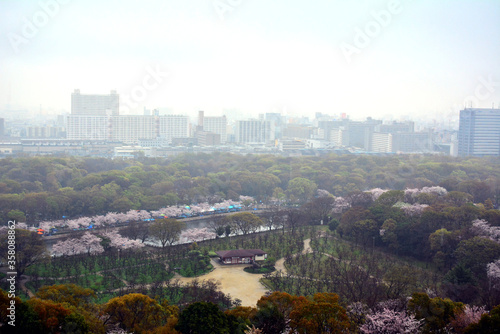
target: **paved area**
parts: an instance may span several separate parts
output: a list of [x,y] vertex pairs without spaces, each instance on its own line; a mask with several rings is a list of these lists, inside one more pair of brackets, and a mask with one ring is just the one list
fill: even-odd
[[[256,306],[257,301],[268,291],[258,280],[263,277],[263,274],[251,274],[244,271],[243,268],[249,265],[221,265],[216,261],[212,260],[215,269],[211,272],[205,275],[197,277],[200,280],[213,279],[221,283],[220,290],[227,294],[230,294],[232,298],[239,298],[242,302],[242,306]],[[180,282],[185,283],[192,282],[195,278],[187,278],[176,275],[173,279],[179,279]]]
[[[211,272],[205,275],[198,277],[199,280],[214,279],[221,283],[220,289],[225,293],[230,294],[232,298],[239,298],[242,302],[242,306],[256,306],[257,301],[268,291],[259,281],[263,276],[263,274],[254,274],[246,273],[243,269],[246,265],[223,265],[216,261],[212,260],[215,269]],[[284,258],[280,258],[276,263],[276,270],[281,270],[286,273],[284,265]],[[310,245],[310,239],[306,239],[304,242],[304,247],[303,254],[312,252]],[[186,278],[176,274],[175,279],[179,279],[180,282],[185,283],[190,282],[196,278]]]

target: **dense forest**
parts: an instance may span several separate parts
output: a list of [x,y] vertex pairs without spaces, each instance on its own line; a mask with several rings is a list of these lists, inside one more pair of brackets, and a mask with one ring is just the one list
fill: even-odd
[[461,159],[442,156],[424,156],[408,155],[386,156],[330,155],[315,157],[287,158],[267,155],[237,155],[216,153],[211,155],[203,154],[188,154],[165,159],[113,160],[98,158],[63,157],[9,158],[0,160],[0,218],[4,221],[8,218],[31,222],[69,217],[98,215],[110,212],[125,212],[132,209],[153,210],[172,205],[220,201],[224,199],[238,199],[240,195],[251,196],[264,203],[274,200],[286,201],[290,203],[302,203],[314,197],[318,188],[325,190],[335,196],[346,196],[352,193],[377,188],[396,190],[440,185],[449,191],[463,192],[471,195],[473,203],[483,203],[489,198],[496,207],[500,197],[500,162],[499,158],[481,159]]
[[[0,160],[0,207],[3,220],[16,219],[33,225],[44,220],[99,215],[136,210],[156,210],[170,206],[245,199],[266,208],[256,216],[246,212],[217,216],[206,228],[181,232],[182,224],[170,219],[151,223],[148,233],[154,237],[161,226],[178,227],[173,238],[156,249],[144,246],[144,237],[137,235],[134,221],[113,236],[107,232],[87,232],[57,243],[61,256],[25,264],[26,274],[30,276],[29,288],[36,292],[36,297],[16,299],[16,307],[23,311],[22,326],[44,333],[82,332],[111,333],[493,333],[500,327],[500,161],[496,158],[455,158],[440,156],[384,156],[330,155],[315,157],[287,158],[264,155],[185,155],[167,159],[111,160],[91,158],[17,158]],[[173,280],[174,268],[183,276],[193,276],[210,270],[209,257],[214,251],[237,248],[248,249],[260,248],[269,253],[272,264],[281,257],[286,269],[265,274],[262,281],[272,293],[262,297],[255,307],[244,307],[218,289],[217,283],[208,281],[182,286]],[[30,251],[37,256],[43,253],[36,245],[43,245],[43,239],[34,232],[17,230],[19,254]],[[183,233],[199,243],[173,245]],[[7,294],[0,291],[0,305],[8,304]],[[124,248],[127,238],[133,239],[134,247]],[[7,313],[0,313],[0,323],[8,322]],[[311,249],[307,252],[301,252],[306,239]],[[2,244],[6,244],[7,234],[1,234]],[[75,244],[81,245],[81,251],[75,251]]]

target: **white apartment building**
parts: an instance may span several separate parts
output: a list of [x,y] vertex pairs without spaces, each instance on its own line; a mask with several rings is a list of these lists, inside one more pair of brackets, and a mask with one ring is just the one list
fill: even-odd
[[188,116],[176,115],[165,115],[163,116],[159,116],[159,121],[158,136],[166,139],[170,143],[172,142],[172,138],[184,138],[189,137],[189,120]]
[[111,137],[112,141],[121,142],[128,144],[137,144],[140,139],[151,139],[157,137],[157,131],[156,126],[157,122],[154,116],[147,116],[134,115],[130,116],[116,116],[112,117]]
[[220,141],[222,144],[227,142],[227,120],[226,116],[221,116],[223,117],[203,117],[203,131],[215,133],[220,135]]
[[188,116],[171,115],[157,116],[146,116],[142,115],[124,116],[103,116],[81,115],[70,115],[67,119],[67,139],[80,140],[105,140],[117,142],[122,142],[126,144],[133,145],[138,144],[140,139],[146,140],[151,139],[160,138],[170,144],[173,138],[185,138],[189,136],[189,120]]
[[75,89],[71,96],[71,115],[83,115],[106,116],[110,115],[115,116],[119,115],[119,96],[116,91],[112,90],[109,95],[81,94],[79,89]]
[[263,120],[253,119],[247,120],[237,121],[235,135],[235,139],[237,143],[268,143],[275,139],[274,132],[274,127],[272,122]]
[[67,135],[67,139],[74,140],[111,140],[111,134],[110,130],[111,126],[111,116],[102,116],[80,115],[69,115],[67,118],[67,124],[66,129]]

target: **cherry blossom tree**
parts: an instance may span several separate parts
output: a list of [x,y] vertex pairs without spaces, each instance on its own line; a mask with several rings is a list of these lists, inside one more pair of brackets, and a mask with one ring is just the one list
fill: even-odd
[[316,196],[317,197],[319,198],[332,196],[332,194],[326,190],[322,189],[317,189]]
[[367,334],[384,333],[388,334],[411,333],[419,333],[424,320],[417,320],[413,315],[409,315],[405,312],[400,312],[387,309],[382,310],[382,311],[366,316],[366,322],[360,328],[360,332]]
[[122,236],[115,230],[111,231],[109,231],[102,234],[102,236],[109,239],[110,241],[110,246],[119,249],[134,249],[144,247],[144,244],[137,240],[133,240]]
[[475,306],[466,305],[462,311],[457,314],[455,314],[454,319],[452,319],[450,323],[452,328],[453,328],[454,332],[459,333],[464,333],[467,327],[472,324],[477,323],[481,320],[481,316],[487,313],[484,306],[479,307]]
[[202,241],[208,239],[213,239],[217,236],[214,232],[210,232],[207,227],[203,228],[195,228],[186,230],[181,233],[180,238],[180,242],[184,241],[185,240],[189,242],[195,242]]
[[52,246],[52,253],[55,255],[67,256],[72,255],[81,254],[87,251],[84,245],[78,240],[80,239],[67,239],[63,241],[59,241]]
[[366,192],[371,193],[373,201],[375,201],[384,193],[388,191],[389,190],[379,188],[376,188],[369,190]]
[[500,227],[498,226],[492,226],[485,220],[481,219],[477,219],[472,222],[471,232],[472,231],[475,235],[486,237],[498,243],[500,243]]
[[341,213],[345,211],[351,207],[351,205],[348,200],[342,197],[336,197],[334,202],[332,211],[335,213]]

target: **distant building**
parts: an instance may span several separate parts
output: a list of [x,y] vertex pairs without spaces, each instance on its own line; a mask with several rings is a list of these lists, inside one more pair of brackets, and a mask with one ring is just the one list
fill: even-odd
[[199,146],[217,146],[221,144],[221,136],[222,135],[211,132],[205,131],[197,131],[196,134],[196,138]]
[[106,140],[134,145],[138,143],[140,139],[144,140],[148,139],[163,138],[167,143],[171,143],[173,138],[184,138],[189,136],[189,120],[188,116],[174,115],[150,116],[139,115],[127,116],[103,116],[81,115],[70,115],[67,119],[67,139],[76,140]]
[[309,126],[293,124],[289,124],[283,131],[282,138],[294,139],[295,138],[306,139],[310,139],[312,136],[314,129],[313,127]]
[[26,138],[63,138],[65,135],[65,131],[63,127],[56,127],[48,125],[46,126],[31,126],[27,128]]
[[275,139],[274,134],[274,128],[273,124],[269,121],[254,119],[246,120],[237,121],[235,135],[235,141],[238,143],[268,143]]
[[5,122],[4,118],[0,118],[0,137],[6,136],[5,135]]
[[202,129],[204,131],[214,133],[220,135],[220,142],[224,144],[225,143],[227,142],[227,126],[228,124],[226,116],[223,116],[219,117],[205,117],[203,118]]
[[432,139],[432,132],[416,132],[402,133],[404,132],[390,133],[374,132],[372,135],[371,150],[372,152],[383,153],[425,153],[434,151],[434,147]]
[[458,156],[500,156],[500,109],[478,109],[468,108],[460,111],[458,142]]
[[71,96],[71,115],[82,115],[105,116],[110,115],[115,116],[119,115],[119,96],[116,91],[112,90],[109,95],[81,94],[79,89],[75,89]]

